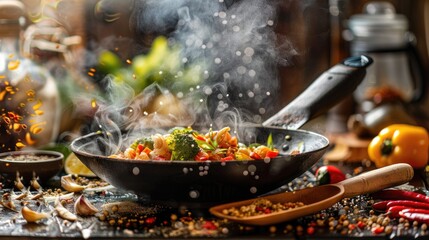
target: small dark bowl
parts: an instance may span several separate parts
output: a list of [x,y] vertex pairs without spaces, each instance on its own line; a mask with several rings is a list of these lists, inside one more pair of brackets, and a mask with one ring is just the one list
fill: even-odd
[[[39,183],[44,183],[48,181],[52,177],[60,172],[63,166],[63,161],[64,157],[62,153],[53,151],[39,150],[29,150],[25,151],[17,151],[0,153],[0,171],[1,179],[5,180],[6,185],[13,183],[16,178],[17,171],[23,179],[23,184],[28,184],[31,179],[35,176],[39,178]],[[32,159],[32,160],[25,159],[25,156],[31,156],[29,155],[41,158],[36,160]],[[19,156],[20,160],[5,159],[9,157],[15,158]]]

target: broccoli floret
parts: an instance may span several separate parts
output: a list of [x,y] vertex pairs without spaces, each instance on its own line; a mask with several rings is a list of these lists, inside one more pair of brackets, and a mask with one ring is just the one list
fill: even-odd
[[175,133],[177,134],[172,134],[170,135],[170,139],[168,142],[168,146],[172,153],[171,159],[174,160],[193,160],[195,157],[199,152],[199,148],[197,143],[191,135],[187,134],[179,133]]
[[191,135],[196,131],[194,130],[193,129],[189,127],[185,128],[181,127],[175,127],[173,128],[172,128],[168,131],[170,135],[182,134],[186,134]]
[[151,137],[145,137],[138,139],[133,142],[130,147],[131,148],[136,149],[139,144],[141,144],[145,147],[150,148],[148,149],[153,149],[154,147],[153,148],[154,143]]

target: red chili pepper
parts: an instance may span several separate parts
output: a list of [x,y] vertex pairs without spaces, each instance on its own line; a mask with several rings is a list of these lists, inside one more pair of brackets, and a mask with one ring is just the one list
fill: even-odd
[[400,210],[399,215],[402,217],[412,221],[417,221],[417,222],[429,224],[429,210],[423,209],[405,209],[401,211]]
[[402,206],[394,206],[389,208],[388,207],[387,213],[390,217],[394,218],[398,218],[401,217],[399,213],[401,213],[399,212],[405,209],[408,209],[408,207]]
[[410,208],[423,209],[429,209],[429,203],[415,201],[407,200],[398,200],[394,201],[388,201],[387,205],[387,208],[395,206],[405,206]]
[[272,158],[274,158],[278,156],[279,152],[277,151],[267,151],[265,157]]
[[373,204],[372,207],[375,210],[380,211],[384,211],[388,208],[387,205],[390,201],[391,202],[390,200],[386,200],[384,201],[380,201]]
[[410,191],[400,190],[388,189],[386,190],[379,191],[377,192],[372,194],[372,197],[376,199],[398,200],[411,200],[416,201],[429,203],[429,197],[423,194],[418,193]]
[[197,140],[206,141],[206,138],[204,136],[195,134],[196,135],[193,135]]
[[251,152],[250,155],[251,158],[257,160],[261,160],[262,159],[257,153],[253,152]]
[[234,157],[232,156],[228,156],[220,159],[222,160],[220,161],[227,161],[234,160]]

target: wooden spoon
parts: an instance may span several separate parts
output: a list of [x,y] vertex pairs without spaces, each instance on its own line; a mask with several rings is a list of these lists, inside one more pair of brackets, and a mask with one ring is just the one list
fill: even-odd
[[209,209],[212,214],[218,217],[245,224],[254,225],[269,225],[287,221],[300,217],[315,213],[328,208],[343,198],[348,198],[363,194],[369,193],[405,183],[411,180],[414,174],[413,168],[409,164],[399,163],[367,172],[335,184],[324,185],[291,192],[280,193],[261,197],[274,203],[285,202],[304,202],[304,206],[277,212],[248,217],[234,217],[223,214],[223,210],[234,207],[239,208],[243,206],[252,204],[257,199],[252,199],[215,206]]

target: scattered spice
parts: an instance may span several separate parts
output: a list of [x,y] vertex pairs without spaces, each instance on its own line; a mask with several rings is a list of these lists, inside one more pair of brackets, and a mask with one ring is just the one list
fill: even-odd
[[240,218],[247,217],[256,216],[264,214],[269,214],[271,213],[283,211],[294,208],[304,206],[304,203],[300,202],[292,202],[278,203],[274,203],[267,199],[263,198],[259,198],[253,202],[249,205],[244,205],[238,208],[234,207],[228,209],[224,209],[222,213],[226,215]]

